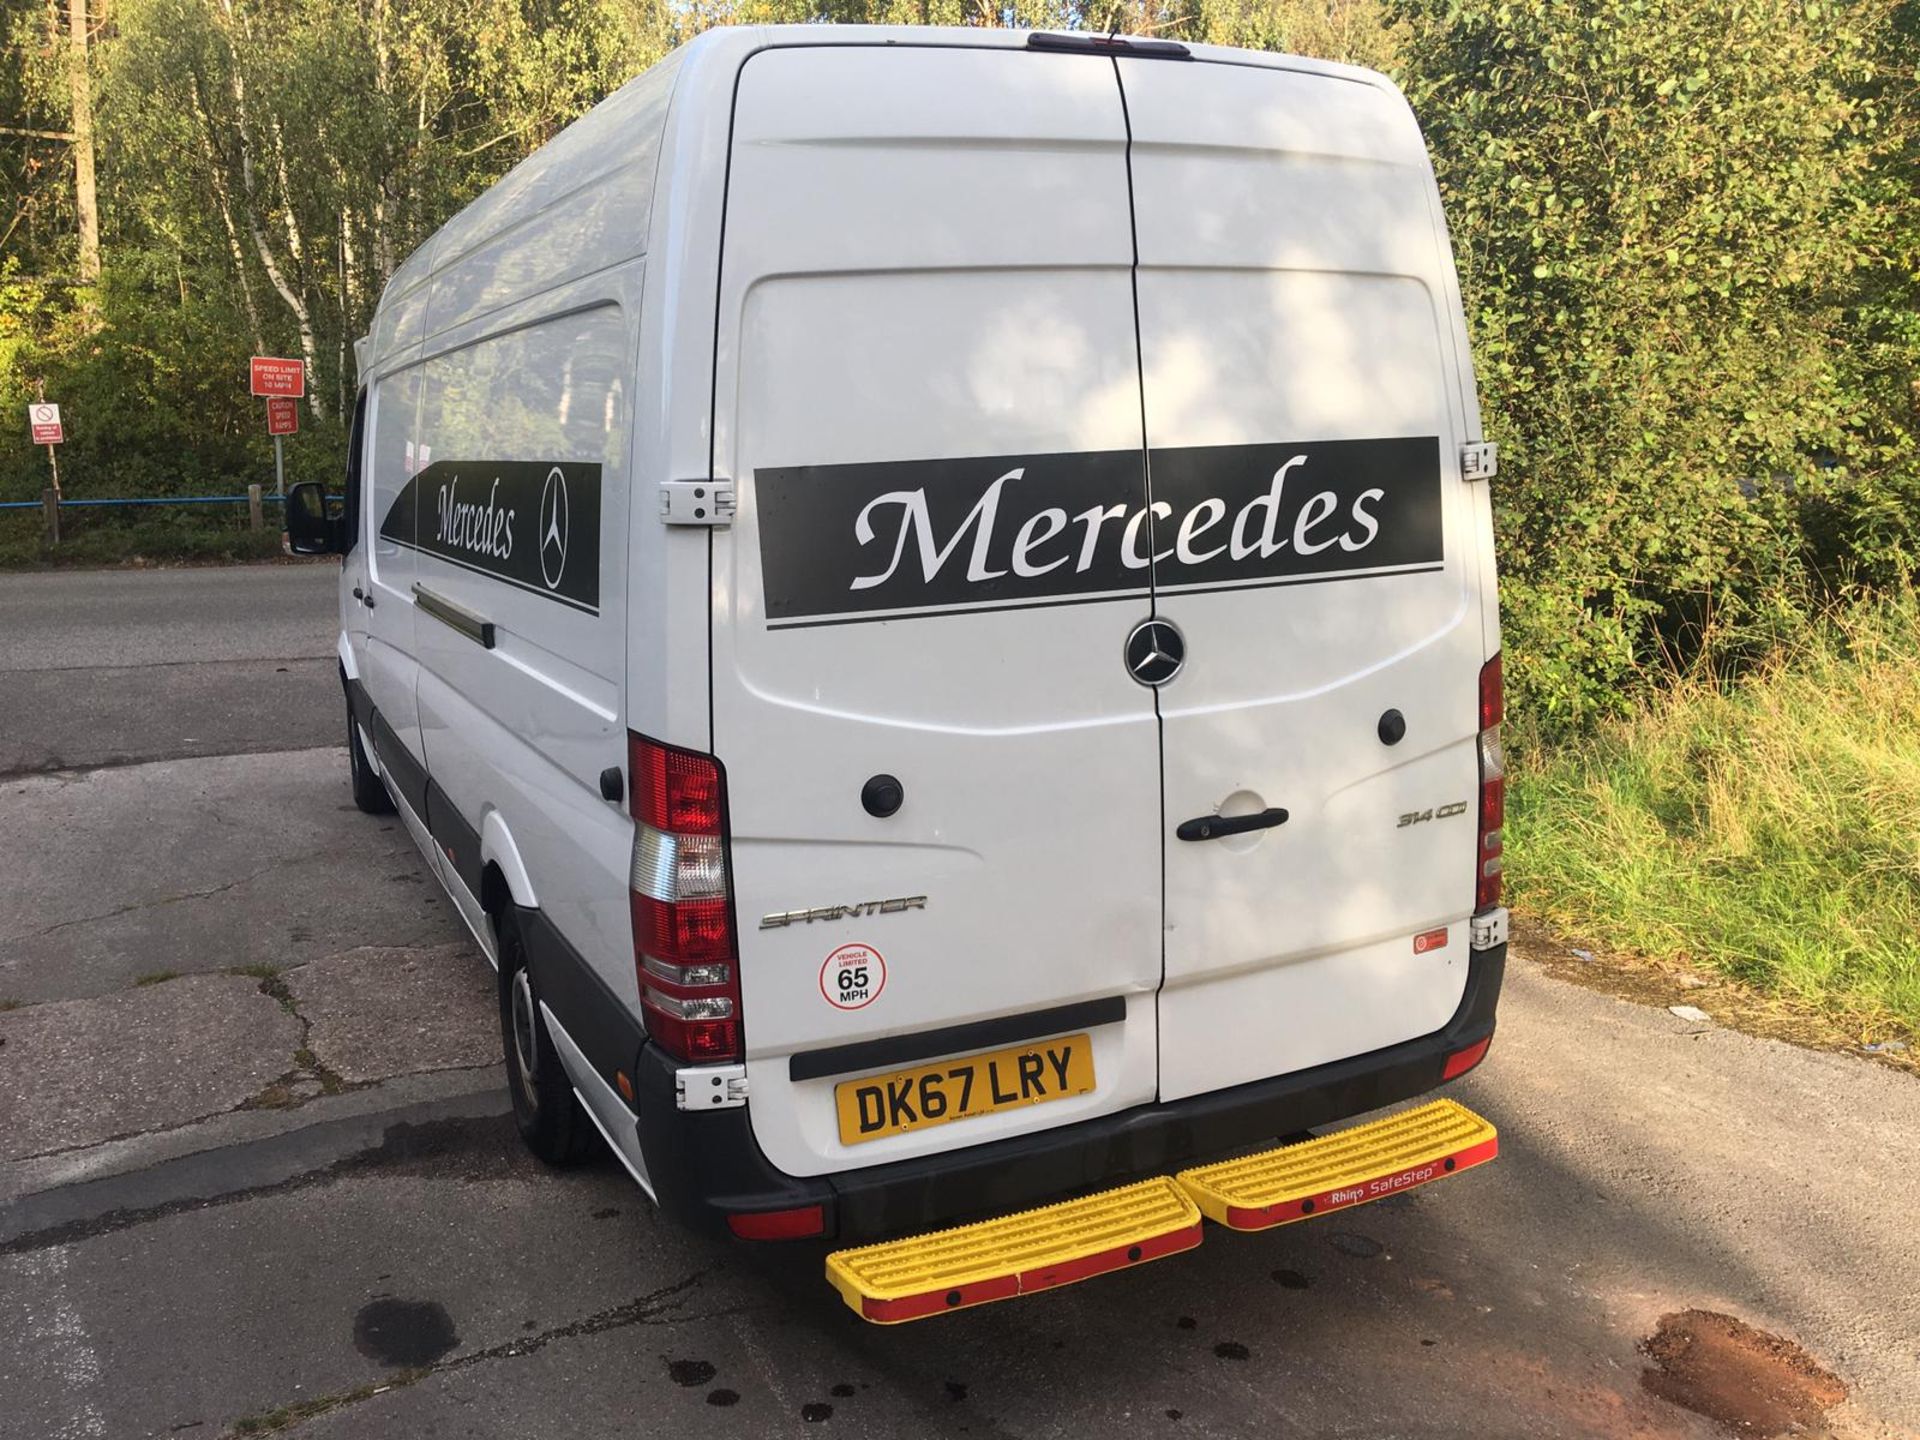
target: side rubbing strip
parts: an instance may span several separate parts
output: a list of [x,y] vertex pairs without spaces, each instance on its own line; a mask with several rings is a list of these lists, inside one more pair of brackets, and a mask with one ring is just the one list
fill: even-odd
[[515,913],[538,995],[597,1073],[618,1094],[617,1074],[635,1071],[646,1034],[633,1014],[632,1002],[621,999],[576,948],[565,938],[542,911],[515,906]]
[[373,721],[374,708],[363,682],[357,679],[351,679],[346,682],[349,701],[356,721],[371,733]]
[[1019,1015],[796,1053],[789,1058],[789,1079],[798,1082],[884,1066],[909,1063],[1032,1040],[1102,1024],[1123,1022],[1127,1014],[1124,996],[1112,996]]
[[383,769],[387,772],[409,809],[424,822],[426,818],[426,772],[382,715],[377,710],[373,712],[373,731],[376,753]]
[[437,782],[429,779],[426,784],[426,821],[431,835],[452,864],[462,883],[477,900],[480,896],[482,870],[479,833],[468,822]]

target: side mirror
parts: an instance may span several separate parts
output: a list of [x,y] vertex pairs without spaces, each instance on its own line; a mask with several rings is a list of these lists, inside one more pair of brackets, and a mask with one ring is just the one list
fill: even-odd
[[322,486],[316,482],[301,482],[291,487],[286,494],[284,507],[289,549],[295,554],[312,555],[344,553],[343,518],[331,510]]

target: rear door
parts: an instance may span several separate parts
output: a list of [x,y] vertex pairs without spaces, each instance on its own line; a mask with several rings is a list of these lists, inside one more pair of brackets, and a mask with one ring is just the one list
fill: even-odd
[[[1154,996],[1161,970],[1159,756],[1152,697],[1122,665],[1125,636],[1150,608],[1144,536],[1144,470],[1132,309],[1124,115],[1109,63],[1019,50],[843,46],[766,50],[745,63],[737,91],[723,251],[716,376],[715,473],[736,481],[738,514],[713,540],[713,746],[727,772],[752,1122],[768,1158],[790,1174],[844,1171],[1082,1119],[1152,1099],[1155,1087]],[[863,1138],[843,1135],[834,1090],[845,1080],[1054,1033],[1089,1037],[1093,1083],[1060,1099]],[[896,813],[870,814],[862,793],[880,775],[900,782]],[[887,1056],[851,1047],[894,1039]]]
[[[1361,81],[1241,65],[1124,59],[1118,63],[1132,128],[1141,359],[1156,534],[1157,611],[1185,640],[1185,669],[1157,691],[1163,733],[1166,830],[1166,979],[1160,1003],[1160,1096],[1170,1100],[1377,1049],[1441,1028],[1464,990],[1475,837],[1477,675],[1483,657],[1478,510],[1457,469],[1466,403],[1450,263],[1423,143],[1403,100]],[[1181,822],[1286,811],[1286,822],[1221,838],[1177,840]],[[1414,940],[1444,926],[1444,945]]]

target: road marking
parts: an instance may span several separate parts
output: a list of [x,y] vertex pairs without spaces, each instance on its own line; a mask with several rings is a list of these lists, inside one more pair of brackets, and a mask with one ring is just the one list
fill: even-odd
[[66,1423],[56,1433],[60,1440],[88,1440],[108,1434],[104,1417],[92,1399],[103,1378],[100,1363],[79,1312],[70,1300],[64,1278],[73,1246],[59,1245],[27,1256],[20,1266],[28,1279],[37,1282],[26,1293],[39,1299],[40,1307],[27,1311],[27,1338],[45,1345],[47,1369],[57,1378],[72,1408]]

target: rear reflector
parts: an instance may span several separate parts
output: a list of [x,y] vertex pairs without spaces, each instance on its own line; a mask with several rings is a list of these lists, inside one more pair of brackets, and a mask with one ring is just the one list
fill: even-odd
[[817,1204],[788,1210],[729,1214],[727,1221],[729,1229],[737,1237],[750,1240],[785,1240],[817,1237],[825,1232],[824,1208]]
[[1471,1070],[1483,1060],[1490,1047],[1492,1037],[1489,1036],[1449,1056],[1444,1063],[1442,1081],[1451,1080]]

